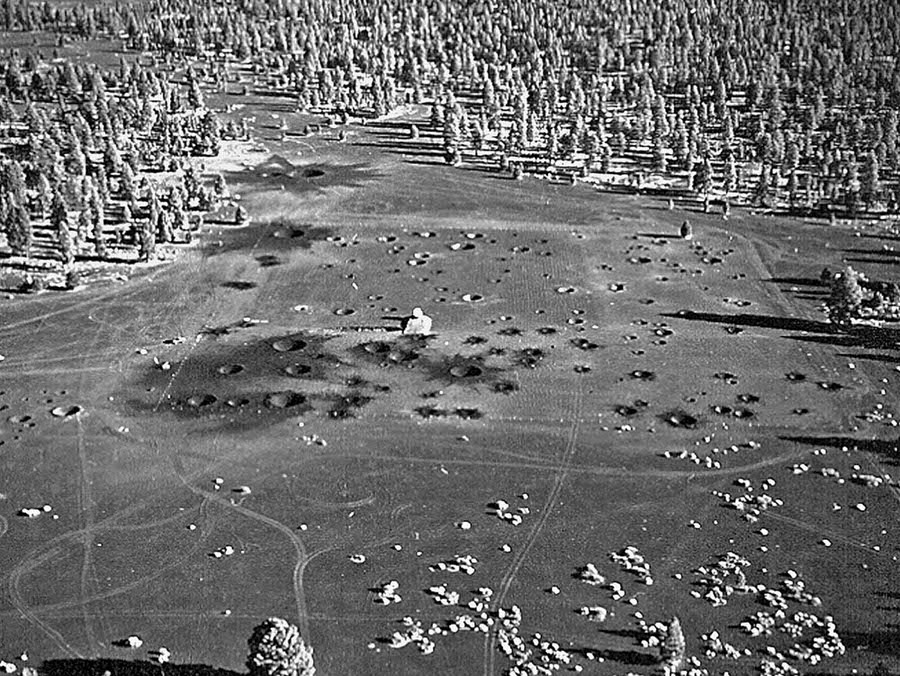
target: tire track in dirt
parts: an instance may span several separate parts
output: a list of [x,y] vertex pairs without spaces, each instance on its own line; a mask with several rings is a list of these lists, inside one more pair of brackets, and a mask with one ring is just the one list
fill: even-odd
[[[502,579],[499,591],[492,600],[491,609],[495,611],[502,605],[514,579],[524,563],[530,550],[536,541],[555,507],[576,451],[583,399],[582,387],[578,388],[574,404],[574,412],[565,447],[555,468],[556,474],[553,486],[543,506],[541,516],[531,530],[525,543],[516,556]],[[497,635],[496,625],[485,635],[483,671],[484,676],[491,676],[494,671],[494,658],[496,649]]]
[[309,636],[309,621],[305,591],[303,581],[303,573],[309,561],[309,556],[302,540],[289,526],[277,520],[230,501],[213,492],[204,490],[190,483],[180,456],[176,453],[170,453],[169,457],[176,475],[188,490],[228,509],[236,512],[250,519],[267,525],[280,532],[288,538],[295,549],[297,560],[293,570],[292,580],[298,618],[298,625],[303,636]]

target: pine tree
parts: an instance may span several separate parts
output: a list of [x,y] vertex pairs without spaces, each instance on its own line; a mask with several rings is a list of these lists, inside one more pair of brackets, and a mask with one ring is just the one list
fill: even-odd
[[869,151],[866,156],[863,166],[860,184],[860,197],[868,210],[871,206],[872,202],[876,200],[880,191],[880,168],[877,156],[874,151]]
[[840,325],[849,324],[853,318],[858,318],[864,295],[859,282],[859,274],[848,265],[844,270],[831,276],[831,293],[826,305],[826,311],[830,322]]
[[22,204],[17,205],[13,205],[8,219],[6,236],[8,244],[12,250],[13,254],[26,257],[30,254],[30,250],[32,242],[32,228],[30,216],[27,210]]
[[250,676],[314,676],[315,670],[313,659],[313,649],[306,645],[297,627],[280,618],[272,617],[255,627],[248,641],[249,653],[246,663]]
[[660,659],[663,667],[667,673],[673,673],[678,671],[684,661],[685,655],[685,641],[679,619],[677,617],[673,617],[668,626],[664,637],[660,645]]

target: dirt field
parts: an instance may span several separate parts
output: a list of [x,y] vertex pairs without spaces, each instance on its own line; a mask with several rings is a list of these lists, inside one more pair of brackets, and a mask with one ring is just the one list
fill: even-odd
[[[259,620],[276,614],[297,623],[314,649],[320,674],[496,674],[512,664],[497,648],[498,632],[447,628],[484,586],[493,590],[484,610],[520,607],[522,637],[557,642],[586,673],[650,672],[658,655],[637,625],[680,617],[691,655],[712,673],[755,673],[769,646],[781,652],[824,633],[748,635],[739,625],[758,611],[775,612],[760,593],[734,593],[714,607],[698,570],[733,552],[743,558],[747,584],[785,591],[784,580],[802,579],[806,592],[785,600],[787,619],[802,611],[833,617],[847,653],[813,665],[785,656],[804,673],[847,673],[879,663],[898,669],[898,492],[895,480],[868,487],[860,476],[898,472],[893,415],[898,360],[891,330],[850,336],[833,333],[817,308],[827,290],[818,284],[820,269],[846,261],[877,278],[889,278],[897,258],[888,241],[852,229],[734,212],[729,220],[641,198],[447,167],[382,146],[374,130],[354,126],[343,145],[328,130],[318,138],[269,142],[226,176],[254,220],[243,230],[212,229],[181,261],[149,269],[128,282],[76,292],[0,299],[0,494],[0,657],[8,661],[89,658],[139,659],[163,645],[175,664],[199,663],[243,672],[246,639]],[[403,616],[440,627],[432,654],[388,645]],[[415,305],[434,317],[434,337],[404,340],[395,329]],[[631,545],[651,567],[651,585],[609,558]],[[714,631],[745,654],[736,660],[705,656],[701,635]],[[728,503],[747,494],[771,496],[750,521]],[[577,579],[588,562],[624,593]],[[442,584],[461,595],[457,604],[440,605],[428,588]],[[397,580],[399,602],[375,603],[379,590]],[[446,567],[456,557],[475,556],[472,575]],[[695,225],[693,242],[674,237],[685,217]],[[609,611],[603,624],[578,613],[593,605]],[[115,645],[133,633],[145,641],[138,651]]]

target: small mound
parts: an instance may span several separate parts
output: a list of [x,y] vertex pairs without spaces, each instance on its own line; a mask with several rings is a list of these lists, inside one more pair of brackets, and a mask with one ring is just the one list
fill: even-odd
[[576,365],[573,369],[575,373],[580,374],[584,374],[588,373],[592,371],[591,367],[587,365]]
[[828,391],[839,391],[845,387],[841,384],[836,382],[832,382],[821,381],[817,384],[822,389]]
[[473,335],[466,338],[463,342],[466,345],[477,345],[487,343],[488,339],[482,336]]
[[615,413],[621,416],[626,417],[630,417],[634,416],[638,414],[638,409],[634,407],[626,405],[619,405],[614,408]]
[[81,406],[75,405],[70,406],[59,406],[52,409],[51,413],[54,417],[67,418],[74,416],[80,413],[84,410]]
[[541,327],[536,330],[537,333],[541,335],[552,335],[557,333],[557,329],[553,327]]
[[312,369],[308,364],[297,363],[288,366],[284,368],[284,373],[293,377],[300,377],[309,374]]
[[634,370],[629,374],[632,379],[648,381],[652,381],[656,379],[656,375],[653,371],[639,370]]
[[755,413],[751,410],[746,408],[738,408],[734,410],[732,415],[736,418],[743,419],[748,419],[754,417]]
[[595,343],[584,338],[577,338],[570,341],[572,345],[581,350],[594,350],[600,347]]
[[306,403],[306,398],[302,393],[291,391],[278,392],[270,393],[265,397],[264,402],[265,406],[276,409],[283,409],[298,406]]
[[290,338],[285,338],[274,341],[272,344],[273,349],[279,352],[286,352],[302,350],[306,347],[307,343],[303,340]]
[[32,418],[30,415],[25,414],[23,415],[18,415],[10,416],[8,419],[9,422],[15,424],[21,424],[30,422]]
[[792,382],[800,382],[805,381],[807,377],[805,374],[798,372],[790,372],[785,375],[786,379]]
[[239,373],[243,371],[245,367],[241,364],[226,364],[218,367],[217,372],[222,375],[234,375]]
[[484,296],[480,294],[476,293],[467,293],[462,296],[462,300],[466,302],[479,302],[483,300]]
[[475,249],[476,245],[470,242],[466,242],[464,243],[456,243],[449,245],[449,248],[454,251],[470,251]]
[[726,405],[714,405],[716,406],[711,406],[711,410],[715,413],[719,415],[730,415],[734,412],[732,408]]
[[226,405],[233,408],[239,408],[247,405],[250,403],[249,399],[241,397],[236,398],[231,398],[226,401]]
[[340,316],[349,316],[355,314],[356,310],[352,308],[339,308],[334,310],[334,314]]
[[203,408],[216,403],[217,399],[214,395],[207,393],[193,395],[186,399],[185,404],[192,408]]

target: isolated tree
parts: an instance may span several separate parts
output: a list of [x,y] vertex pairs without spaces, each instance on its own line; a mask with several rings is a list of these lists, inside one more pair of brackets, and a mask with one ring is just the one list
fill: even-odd
[[692,226],[689,220],[684,220],[680,228],[680,235],[682,239],[689,240],[693,239],[693,231]]
[[869,151],[866,156],[863,166],[860,182],[860,196],[867,209],[871,206],[872,202],[876,200],[880,189],[880,168],[877,156],[874,151]]
[[139,257],[142,261],[149,261],[155,255],[156,243],[156,235],[155,224],[148,219],[141,224],[138,235]]
[[272,617],[255,627],[248,641],[249,654],[246,663],[250,676],[312,676],[316,673],[313,661],[313,649],[306,645],[297,627],[280,618]]
[[685,640],[680,623],[677,617],[673,617],[667,627],[665,635],[660,645],[660,660],[664,670],[668,674],[676,673],[680,669],[685,657]]
[[6,234],[8,244],[15,255],[25,256],[29,256],[33,236],[30,216],[26,208],[22,205],[13,205],[7,223],[7,229]]
[[830,296],[826,303],[826,312],[830,321],[835,324],[842,325],[849,324],[853,318],[858,318],[860,309],[864,298],[863,291],[859,283],[859,274],[852,267],[848,266],[841,271],[831,276],[831,291]]

